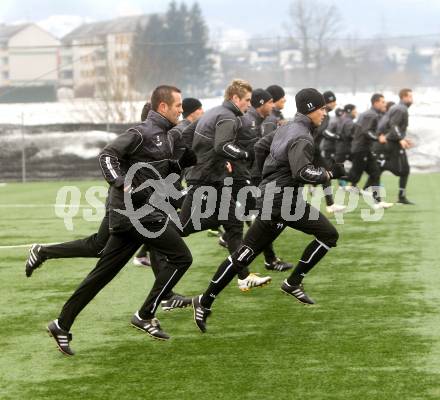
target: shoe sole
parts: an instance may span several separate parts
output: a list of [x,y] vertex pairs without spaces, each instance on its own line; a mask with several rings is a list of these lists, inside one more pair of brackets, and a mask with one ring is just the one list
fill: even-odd
[[70,354],[64,351],[60,346],[54,336],[50,330],[48,326],[46,328],[47,334],[48,332],[49,337],[53,338],[59,351],[65,356],[70,357],[71,357],[75,354]]
[[300,300],[295,296],[289,292],[286,291],[282,288],[279,289],[283,292],[283,294],[290,296],[288,297],[293,297],[297,302],[305,306],[313,306],[317,304],[315,303],[307,303],[303,302]]
[[137,326],[132,323],[131,322],[131,326],[140,331],[148,335],[152,338],[156,340],[162,341],[166,341],[170,339],[170,337],[168,338],[160,338],[153,335],[141,328]]
[[268,268],[266,265],[265,268],[267,271],[278,272],[284,272],[292,269],[293,267],[294,266],[286,268],[281,270],[279,269],[274,269]]
[[260,285],[256,286],[249,287],[245,288],[239,288],[240,291],[244,292],[248,292],[252,290],[253,289],[258,288],[262,288],[270,284],[272,280],[271,279],[266,282]]

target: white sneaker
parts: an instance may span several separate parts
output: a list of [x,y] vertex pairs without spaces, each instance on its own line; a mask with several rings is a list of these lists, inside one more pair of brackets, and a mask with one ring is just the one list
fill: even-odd
[[147,267],[151,266],[151,265],[149,257],[134,257],[133,259],[133,263],[134,265],[143,267]]
[[241,291],[248,291],[252,288],[257,287],[261,287],[271,282],[271,278],[270,276],[260,277],[259,274],[254,273],[250,273],[244,280],[238,279],[238,286]]
[[346,208],[346,206],[335,204],[334,204],[330,206],[325,207],[328,213],[332,213],[343,212]]
[[374,204],[373,208],[376,209],[386,209],[391,207],[395,204],[393,203],[389,203],[381,201],[381,202]]

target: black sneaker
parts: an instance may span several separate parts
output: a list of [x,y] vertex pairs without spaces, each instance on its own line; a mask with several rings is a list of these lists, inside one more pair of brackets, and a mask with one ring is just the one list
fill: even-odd
[[398,198],[397,203],[407,205],[414,205],[416,204],[412,202],[405,197],[399,197],[399,200]]
[[53,337],[56,342],[57,346],[61,353],[67,356],[72,356],[76,353],[70,348],[69,343],[72,339],[72,334],[60,328],[58,324],[58,320],[52,320],[47,327],[47,331],[50,337]]
[[225,241],[221,235],[218,240],[218,244],[223,247],[227,249],[228,249],[228,245],[226,241],[226,239]]
[[28,258],[26,262],[25,268],[25,272],[27,277],[30,277],[35,269],[39,268],[45,260],[40,253],[41,253],[42,246],[38,244],[33,244],[30,249]]
[[274,261],[270,262],[265,262],[265,268],[268,270],[272,270],[282,272],[290,269],[293,268],[293,265],[287,262],[285,262],[278,258],[277,257]]
[[139,316],[137,311],[133,316],[131,320],[131,325],[136,328],[148,334],[155,339],[160,340],[166,340],[170,339],[170,336],[162,330],[158,318],[153,318],[149,320],[142,320]]
[[200,330],[201,332],[205,333],[206,331],[206,321],[207,317],[211,314],[211,310],[206,308],[201,305],[200,300],[202,295],[198,295],[200,296],[197,296],[192,299],[192,303],[194,312],[194,320],[197,326]]
[[164,311],[169,311],[178,308],[185,308],[191,305],[192,303],[192,299],[179,294],[173,294],[169,299],[163,300],[161,302],[161,306]]
[[294,297],[300,302],[307,305],[312,305],[316,303],[305,293],[304,288],[302,284],[298,285],[289,285],[286,279],[284,281],[281,287],[281,290],[285,293]]

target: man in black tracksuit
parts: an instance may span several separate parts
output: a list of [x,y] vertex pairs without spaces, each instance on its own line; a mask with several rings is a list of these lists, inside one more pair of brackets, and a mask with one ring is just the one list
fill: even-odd
[[304,89],[296,94],[297,112],[294,120],[274,132],[269,155],[264,163],[263,178],[261,185],[262,196],[259,200],[261,213],[248,231],[239,249],[220,265],[206,291],[193,299],[194,319],[201,332],[206,332],[206,320],[210,313],[210,308],[217,295],[223,290],[241,268],[245,267],[271,242],[281,233],[286,226],[315,236],[314,240],[307,246],[300,260],[291,275],[282,285],[281,290],[305,304],[314,304],[313,300],[304,291],[302,281],[304,277],[325,255],[330,248],[336,246],[338,238],[338,232],[326,217],[303,200],[301,190],[304,184],[309,183],[322,184],[333,178],[337,178],[346,174],[342,164],[334,164],[329,171],[313,164],[315,152],[312,130],[321,123],[325,112],[325,102],[321,93],[314,89]]
[[[242,125],[238,132],[240,146],[253,154],[255,153],[254,144],[263,137],[262,126],[263,121],[271,114],[273,106],[272,95],[264,89],[257,89],[252,92],[251,102],[251,106],[245,114],[241,117]],[[240,189],[250,185],[256,187],[260,185],[262,179],[261,173],[256,164],[254,155],[252,156],[253,162],[243,161],[230,162],[233,169],[232,176],[234,177],[233,196],[237,201],[237,195]],[[263,250],[265,261],[265,268],[269,270],[282,272],[292,268],[292,264],[283,261],[275,254],[272,243]],[[256,205],[256,198],[250,195],[244,205],[247,216],[249,210],[254,210]],[[251,221],[246,221],[249,226]]]
[[[105,207],[105,215],[99,227],[97,232],[85,238],[57,244],[44,246],[39,244],[32,245],[29,251],[29,256],[26,262],[25,268],[26,276],[30,277],[35,269],[40,268],[44,262],[50,259],[73,258],[100,258],[110,236],[109,227],[109,217],[108,198],[107,196]],[[197,119],[203,114],[202,106],[199,100],[190,98],[182,101],[183,114],[184,119],[170,129],[168,133],[174,143],[173,154],[173,159],[180,159],[183,155],[187,147],[184,140],[184,135],[188,136],[190,131],[194,131]],[[140,247],[142,248],[134,258],[135,265],[151,265],[154,275],[157,276],[159,271],[159,264],[164,256],[156,252],[154,255],[156,261],[152,265],[150,260],[146,261],[146,256],[150,246],[146,244]],[[186,307],[190,304],[188,299],[183,296],[170,291],[161,303],[162,309],[167,310],[174,308]],[[141,115],[141,121],[145,121],[151,109],[151,103],[147,102],[143,107]],[[176,208],[180,208],[184,198],[184,196],[176,200],[170,199],[172,205]],[[184,192],[179,180],[175,185],[177,190]]]
[[352,166],[348,176],[348,180],[356,189],[364,171],[368,174],[368,178],[369,186],[374,187],[373,194],[377,208],[388,208],[392,206],[392,203],[388,203],[381,201],[380,195],[378,191],[380,184],[380,170],[375,157],[372,152],[372,144],[378,140],[377,132],[378,122],[385,111],[386,105],[385,100],[382,94],[377,93],[372,96],[371,101],[372,107],[364,113],[360,114],[355,125],[352,143],[351,146]]
[[374,151],[381,165],[381,171],[387,170],[399,177],[399,186],[398,203],[409,205],[413,203],[406,198],[406,188],[410,172],[410,168],[406,152],[412,145],[411,141],[406,138],[406,133],[408,125],[408,109],[412,104],[413,100],[412,91],[409,89],[402,89],[399,94],[400,99],[400,103],[392,106],[382,119],[379,124],[378,130],[385,135],[382,141],[375,146]]
[[266,117],[262,124],[262,132],[263,136],[271,132],[287,122],[282,112],[285,106],[286,101],[284,89],[278,85],[271,85],[265,89],[272,97],[274,106],[270,115]]
[[[328,114],[336,107],[336,95],[331,91],[327,91],[322,94],[326,103],[326,114],[321,124],[313,130],[313,134],[316,153],[314,159],[314,164],[319,167],[328,168],[334,163],[334,160],[330,160],[326,158],[322,157],[320,149],[323,139],[332,135],[332,132],[327,132],[329,127],[330,117]],[[324,191],[327,212],[331,213],[344,211],[347,207],[336,204],[335,205],[330,181],[322,184]]]
[[[155,250],[167,256],[167,264],[162,266],[150,292],[143,305],[132,317],[131,325],[157,339],[165,340],[170,338],[161,328],[159,322],[155,317],[155,313],[162,299],[180,279],[191,264],[192,260],[191,254],[176,228],[170,223],[168,216],[152,199],[156,196],[165,195],[158,188],[152,189],[151,184],[158,184],[171,173],[180,173],[181,169],[195,162],[194,155],[188,150],[178,162],[172,159],[174,143],[168,132],[177,121],[182,110],[180,90],[171,86],[159,86],[152,94],[152,109],[144,122],[119,136],[105,147],[99,158],[104,177],[111,186],[109,196],[109,217],[110,237],[96,266],[84,280],[65,304],[57,320],[52,321],[48,327],[48,332],[56,341],[58,348],[66,355],[74,355],[69,345],[71,338],[69,331],[74,321],[83,308],[115,277],[142,244],[147,243]],[[149,212],[136,217],[130,210],[129,204],[136,210],[151,204]],[[132,182],[126,181],[126,174],[131,172],[136,169]]]
[[[231,254],[236,251],[242,241],[243,225],[236,216],[235,211],[236,207],[234,197],[230,196],[227,209],[221,211],[220,206],[224,206],[222,197],[227,197],[227,193],[232,191],[233,178],[227,176],[230,172],[230,164],[240,160],[251,161],[252,153],[239,146],[238,133],[241,123],[239,118],[248,109],[251,97],[252,89],[247,82],[240,80],[235,80],[226,88],[224,104],[207,111],[198,121],[193,141],[192,147],[197,157],[197,164],[192,167],[186,175],[187,183],[190,188],[185,198],[180,214],[180,218],[185,236],[195,232],[210,229],[217,229],[221,224],[225,230],[224,238],[228,249]],[[264,285],[270,281],[271,277],[260,277],[255,274],[251,274],[245,267],[238,276],[238,284],[240,289],[245,291],[253,287]],[[194,213],[193,205],[202,199],[200,210],[209,211],[210,217],[205,213],[198,218]],[[209,187],[211,194],[205,192],[203,187]],[[210,204],[210,200],[216,196],[215,204]],[[193,224],[197,219],[197,225]],[[222,196],[224,192],[226,196]]]
[[341,118],[343,115],[343,109],[339,108],[336,108],[334,117],[330,119],[328,127],[323,133],[323,138],[321,142],[320,149],[322,158],[326,159],[326,160],[330,161],[335,159],[336,147],[336,143],[340,138],[337,132],[337,127]]
[[344,106],[344,113],[340,120],[340,123],[337,129],[337,133],[340,138],[336,143],[335,156],[335,161],[338,163],[342,163],[346,161],[351,159],[351,142],[353,137],[354,129],[354,119],[356,118],[357,114],[356,106],[352,104],[348,104]]

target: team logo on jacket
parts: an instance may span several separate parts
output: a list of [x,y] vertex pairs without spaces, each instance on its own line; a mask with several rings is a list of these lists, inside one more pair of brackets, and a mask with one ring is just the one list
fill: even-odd
[[163,143],[159,135],[157,135],[153,137],[153,139],[154,143],[158,146],[161,146]]

